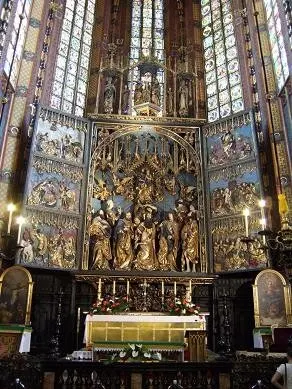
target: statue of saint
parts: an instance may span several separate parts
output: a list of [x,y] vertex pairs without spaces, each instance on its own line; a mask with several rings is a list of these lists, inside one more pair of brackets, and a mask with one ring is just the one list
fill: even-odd
[[180,82],[179,91],[179,115],[182,116],[187,116],[188,114],[188,109],[189,101],[188,96],[189,92],[188,87],[185,81],[185,80],[182,79]]
[[167,102],[167,114],[170,116],[172,116],[174,112],[173,113],[174,100],[174,96],[173,92],[171,88],[169,88],[167,93],[168,97]]
[[111,231],[111,227],[105,218],[104,214],[101,209],[98,216],[94,218],[92,223],[89,229],[89,235],[95,237],[95,243],[93,251],[93,260],[91,268],[92,270],[99,269],[109,269],[110,267],[109,262],[112,258],[111,245],[110,246]]
[[75,241],[74,237],[71,236],[64,240],[64,263],[66,268],[71,268],[74,266],[75,256],[76,254]]
[[133,229],[132,216],[130,212],[127,212],[124,217],[125,218],[120,219],[117,225],[116,231],[115,264],[115,269],[130,269],[132,264],[133,258],[133,245],[132,247]]
[[116,89],[113,83],[112,78],[113,77],[108,77],[106,81],[106,83],[104,91],[104,113],[109,113],[111,114],[113,112],[115,99],[116,95]]
[[158,106],[160,106],[160,86],[159,82],[156,77],[155,78],[152,85],[151,97],[152,103]]
[[134,99],[134,103],[135,105],[140,104],[143,102],[143,84],[141,82],[137,82],[136,86],[135,84]]
[[46,235],[42,233],[40,229],[37,229],[33,234],[36,239],[36,242],[34,242],[34,246],[36,246],[36,250],[37,252],[36,256],[40,256],[43,260],[45,258],[43,257],[47,254],[48,244],[48,240]]
[[195,266],[198,261],[198,225],[196,220],[192,217],[188,217],[186,222],[181,231],[182,247],[182,271],[185,270],[189,272],[191,271],[195,272],[196,270]]
[[142,91],[142,102],[147,103],[145,102],[150,102],[151,94],[149,86],[149,84],[150,83],[146,82],[143,90]]
[[130,91],[127,84],[125,84],[124,87],[124,89],[122,93],[122,114],[128,114],[129,104],[129,99]]
[[179,235],[178,226],[177,222],[175,221],[172,213],[169,213],[167,219],[162,222],[160,226],[160,236],[158,258],[158,263],[161,270],[177,270],[176,262],[177,256]]
[[136,232],[136,236],[140,236],[140,240],[137,244],[137,255],[135,263],[135,269],[142,270],[156,270],[156,263],[155,242],[156,230],[154,222],[152,220],[151,214],[147,213],[145,221],[141,222],[137,228]]

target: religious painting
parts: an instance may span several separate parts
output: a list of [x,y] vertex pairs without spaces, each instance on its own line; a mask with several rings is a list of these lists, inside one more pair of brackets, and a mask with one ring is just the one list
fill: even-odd
[[36,151],[50,157],[60,158],[69,162],[82,163],[84,155],[83,154],[85,138],[84,133],[69,126],[63,125],[40,118],[38,123],[35,147],[35,151]]
[[28,205],[40,206],[52,209],[58,209],[63,211],[78,212],[79,210],[80,182],[74,182],[66,177],[56,173],[38,172],[32,167],[31,174],[31,179],[28,185],[28,196],[27,201]]
[[208,162],[210,166],[217,166],[221,164],[232,163],[236,161],[242,161],[254,157],[254,143],[251,125],[250,123],[238,127],[234,127],[225,131],[226,132],[221,132],[207,138]]
[[257,170],[256,169],[246,172],[231,179],[222,178],[216,179],[216,173],[210,173],[210,197],[211,213],[213,217],[216,216],[228,215],[241,212],[245,208],[253,208],[258,202],[260,198],[260,182]]
[[31,302],[33,285],[32,278],[28,270],[20,266],[16,265],[5,270],[0,277],[0,324],[16,324],[29,325],[30,323]]
[[34,222],[33,226],[27,224],[23,230],[17,254],[17,262],[29,266],[33,265],[36,266],[49,268],[72,269],[76,268],[76,253],[77,233],[76,229],[67,229]]
[[291,294],[290,287],[283,276],[277,271],[270,269],[262,270],[257,276],[253,288],[254,303],[255,323],[256,327],[277,325],[280,326],[285,326],[291,323],[291,309],[290,296]]

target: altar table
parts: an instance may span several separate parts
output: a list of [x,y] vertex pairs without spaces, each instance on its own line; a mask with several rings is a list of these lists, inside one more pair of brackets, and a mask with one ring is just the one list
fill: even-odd
[[192,340],[193,347],[205,348],[195,355],[205,355],[206,333],[206,314],[187,316],[180,316],[137,313],[139,314],[95,315],[87,315],[85,325],[85,342],[87,347],[92,346],[97,350],[110,350],[121,349],[130,343],[146,345],[150,350],[157,351],[162,351],[166,350],[175,351],[184,351],[185,337],[196,334],[195,338],[199,340],[196,345]]

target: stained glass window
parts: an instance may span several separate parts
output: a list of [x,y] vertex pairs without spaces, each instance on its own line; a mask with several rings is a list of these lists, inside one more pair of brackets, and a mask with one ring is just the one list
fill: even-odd
[[[132,0],[132,22],[131,33],[130,56],[130,65],[132,65],[143,57],[155,57],[162,65],[164,62],[164,30],[163,7],[163,0]],[[141,74],[138,67],[134,67],[131,81],[133,90],[137,81],[147,82],[151,82],[151,76],[149,79],[149,73]],[[163,107],[163,95],[164,73],[163,69],[161,67],[155,75],[160,85],[161,104]]]
[[10,41],[8,45],[4,67],[4,70],[9,80],[10,85],[15,89],[21,59],[24,46],[30,11],[32,0],[18,0],[17,7],[14,18]]
[[286,18],[288,31],[289,36],[290,40],[290,46],[292,50],[292,5],[290,1],[288,0],[283,0],[283,5]]
[[212,122],[238,112],[244,109],[244,105],[239,64],[238,52],[237,50],[232,11],[231,0],[201,0],[201,4],[203,35],[203,40],[205,64],[205,77],[207,93],[207,99],[208,121]]
[[289,75],[289,69],[287,59],[287,55],[284,43],[284,38],[282,33],[281,24],[281,20],[279,15],[279,11],[277,3],[275,0],[264,0],[265,10],[266,8],[267,23],[271,48],[271,50],[274,68],[278,89],[279,92],[283,87]]
[[86,100],[86,96],[88,73],[94,16],[95,0],[67,0],[65,10],[60,43],[56,63],[55,78],[52,86],[51,103],[52,107],[68,113],[74,114],[78,116],[83,116]]

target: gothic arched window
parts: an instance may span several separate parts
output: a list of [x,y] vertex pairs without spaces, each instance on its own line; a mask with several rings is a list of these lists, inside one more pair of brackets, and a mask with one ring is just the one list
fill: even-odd
[[277,3],[275,0],[264,0],[265,10],[266,8],[267,24],[267,29],[269,33],[269,37],[271,48],[272,57],[278,90],[280,92],[284,85],[289,75],[289,69],[287,60],[287,56],[281,24],[281,20],[279,15],[279,11]]
[[6,58],[4,65],[4,71],[8,79],[9,84],[15,89],[16,84],[21,60],[22,58],[23,51],[28,24],[30,11],[32,3],[32,0],[21,0],[17,2],[10,38],[7,48]]
[[94,16],[95,0],[67,0],[66,4],[58,53],[54,80],[52,88],[51,103],[52,107],[68,113],[74,114],[78,116],[83,116],[85,105],[91,44]]
[[[130,66],[131,66],[141,60],[148,58],[150,61],[154,59],[159,63],[164,64],[164,21],[163,17],[164,7],[164,0],[132,0],[132,21],[131,32],[130,55]],[[147,72],[144,74],[139,67],[134,67],[131,78],[132,86],[139,81],[151,82],[151,75]],[[163,95],[164,73],[163,69],[159,68],[155,75],[160,85],[161,93],[161,104],[163,104]]]
[[202,10],[203,44],[204,48],[205,68],[205,76],[207,93],[208,121],[212,122],[238,112],[244,109],[244,104],[241,84],[240,67],[235,36],[231,2],[230,0],[201,0]]

